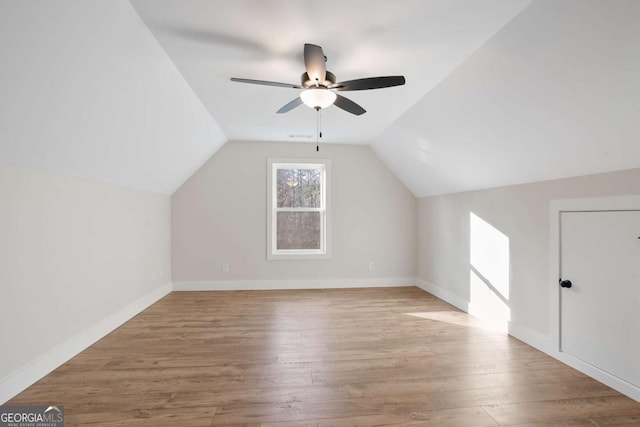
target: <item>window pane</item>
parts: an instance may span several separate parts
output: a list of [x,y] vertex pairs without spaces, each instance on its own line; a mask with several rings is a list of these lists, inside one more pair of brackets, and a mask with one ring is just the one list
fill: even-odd
[[277,207],[312,208],[321,208],[321,171],[318,169],[277,169]]
[[321,235],[320,224],[321,216],[319,212],[277,212],[277,250],[288,249],[321,249]]

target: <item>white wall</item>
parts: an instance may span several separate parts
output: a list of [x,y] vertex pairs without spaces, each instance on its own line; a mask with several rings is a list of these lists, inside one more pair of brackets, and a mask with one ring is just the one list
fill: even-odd
[[555,308],[549,307],[551,267],[549,263],[550,233],[550,200],[560,199],[640,194],[640,169],[623,171],[455,194],[422,198],[418,200],[418,259],[417,272],[419,279],[436,286],[436,291],[442,291],[461,306],[470,302],[470,213],[474,213],[509,238],[510,288],[509,302],[512,318],[512,332],[523,337],[541,341],[531,344],[542,344],[551,334],[549,322],[550,311]]
[[[410,193],[367,147],[346,145],[321,145],[318,154],[314,143],[229,142],[219,151],[172,196],[172,270],[174,283],[196,281],[264,281],[306,279],[326,279],[325,286],[333,280],[349,279],[355,286],[357,279],[372,279],[383,283],[383,278],[411,278],[415,276],[415,199]],[[329,158],[332,162],[332,258],[328,260],[288,261],[266,261],[266,193],[267,161],[268,157],[281,158]],[[230,271],[222,274],[221,263],[230,263]],[[369,271],[369,261],[375,262],[375,270]]]
[[225,140],[225,136],[127,0],[32,2],[0,0],[0,204],[0,402],[4,401],[170,290],[170,200],[168,194],[181,185]]
[[0,167],[0,339],[3,349],[0,353],[0,384],[11,376],[98,323],[144,297],[170,284],[170,196],[137,191],[116,186],[12,167]]

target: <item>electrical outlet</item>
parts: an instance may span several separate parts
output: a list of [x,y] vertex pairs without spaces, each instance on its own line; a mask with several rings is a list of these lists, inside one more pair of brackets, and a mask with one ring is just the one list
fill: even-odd
[[370,261],[369,264],[369,270],[374,270],[375,268],[375,263],[372,261]]
[[222,266],[222,272],[224,273],[228,273],[229,271],[229,264],[227,263],[223,263]]

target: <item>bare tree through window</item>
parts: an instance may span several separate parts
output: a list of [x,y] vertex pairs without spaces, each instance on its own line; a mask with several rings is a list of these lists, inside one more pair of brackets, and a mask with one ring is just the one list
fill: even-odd
[[298,249],[321,249],[322,225],[321,212],[304,210],[308,208],[322,208],[322,171],[318,169],[296,168],[277,169],[276,180],[277,178],[276,188],[277,192],[276,199],[278,211],[276,220],[277,236],[277,250]]

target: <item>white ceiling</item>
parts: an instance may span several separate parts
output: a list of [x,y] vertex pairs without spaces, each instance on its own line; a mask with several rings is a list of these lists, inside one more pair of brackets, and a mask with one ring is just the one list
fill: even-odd
[[327,69],[335,73],[339,81],[383,75],[406,75],[406,86],[378,90],[341,93],[363,106],[368,112],[359,118],[332,106],[322,112],[323,142],[368,144],[393,122],[439,83],[526,6],[531,0],[411,0],[373,3],[369,0],[306,2],[295,0],[250,0],[228,1],[188,0],[131,0],[134,7],[230,140],[315,141],[316,112],[304,105],[289,113],[279,115],[275,112],[298,95],[299,90],[242,84],[228,81],[231,76],[299,84],[304,68],[302,53],[305,42],[321,45],[327,58]]
[[226,141],[226,137],[126,0],[95,0],[90,2],[67,0],[48,2],[0,0],[0,164],[11,164],[153,192],[172,193]]
[[419,197],[640,167],[640,0],[537,0],[525,10],[384,132],[372,145],[373,149],[415,195]]
[[320,2],[261,0],[212,1],[204,0],[115,0],[36,2],[0,0],[0,164],[14,164],[156,192],[172,193],[227,140],[314,141],[315,111],[303,106],[285,115],[274,112],[297,95],[297,90],[232,83],[230,76],[297,83],[303,70],[302,49],[305,42],[323,45],[329,69],[341,80],[382,75],[404,74],[408,80],[406,86],[372,91],[344,93],[369,111],[359,118],[331,106],[323,112],[323,142],[368,144],[416,197],[640,167],[640,1],[634,0],[425,0],[386,2],[324,0]]

